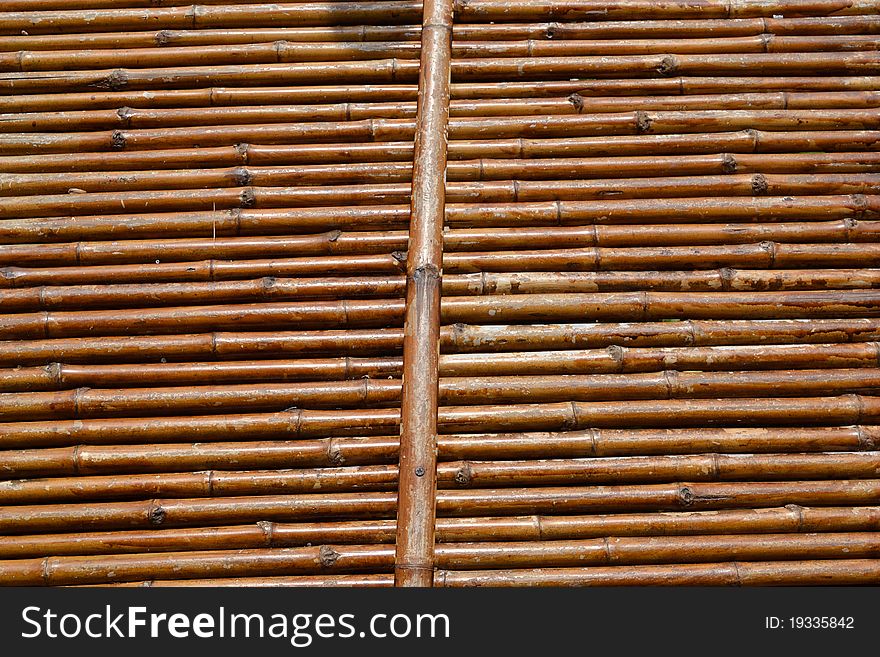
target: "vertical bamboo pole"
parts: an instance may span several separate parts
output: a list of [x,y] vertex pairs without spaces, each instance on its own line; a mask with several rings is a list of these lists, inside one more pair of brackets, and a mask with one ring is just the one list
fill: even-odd
[[441,275],[449,103],[452,19],[452,0],[424,0],[419,87],[412,184],[403,365],[398,508],[395,566],[396,586],[431,586],[433,581],[436,481],[436,463]]

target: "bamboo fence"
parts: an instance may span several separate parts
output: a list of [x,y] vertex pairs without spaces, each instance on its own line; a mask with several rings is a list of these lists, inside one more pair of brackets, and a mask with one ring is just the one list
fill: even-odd
[[711,0],[688,2],[561,0],[294,1],[215,0],[5,0],[0,9],[0,585],[239,586],[495,586],[879,584],[880,580],[880,1],[871,0]]

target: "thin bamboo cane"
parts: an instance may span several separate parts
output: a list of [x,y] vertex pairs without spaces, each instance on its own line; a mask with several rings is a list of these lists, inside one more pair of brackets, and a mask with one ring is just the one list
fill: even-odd
[[[880,287],[880,272],[876,269],[762,270],[738,270],[726,268],[717,270],[646,272],[631,271],[558,273],[554,272],[491,273],[447,275],[442,284],[444,294],[452,296],[491,294],[523,294],[650,291],[665,292],[690,291],[774,291],[837,290],[875,288]],[[235,282],[213,282],[165,283],[101,286],[42,286],[0,291],[0,303],[9,313],[48,310],[96,309],[210,303],[252,302],[256,300],[296,300],[325,298],[388,297],[401,296],[405,286],[405,279],[399,276],[373,277],[338,278],[268,278]]]
[[[390,58],[415,59],[419,57],[419,43],[403,41],[287,41],[286,35],[277,40],[240,44],[232,53],[226,45],[166,46],[152,48],[81,50],[20,50],[6,54],[0,51],[0,70],[21,72],[102,69],[113,67],[146,68],[188,65],[262,64],[279,62],[344,61]],[[873,35],[821,36],[779,36],[764,34],[751,37],[723,37],[676,39],[574,40],[563,38],[559,40],[525,40],[457,41],[452,47],[452,56],[457,58],[594,56],[607,55],[751,53],[801,53],[877,50],[879,40]]]
[[[647,254],[653,254],[652,247],[702,246],[751,244],[768,241],[777,243],[779,249],[770,265],[785,266],[790,257],[811,243],[820,243],[827,250],[831,244],[873,243],[880,241],[880,221],[844,220],[765,224],[644,224],[635,233],[631,226],[598,225],[559,227],[523,227],[514,233],[504,228],[447,229],[442,237],[445,250],[456,253],[455,258],[468,258],[467,253],[516,250],[531,251],[598,246],[603,258],[615,259],[633,251],[615,250],[636,247]],[[0,252],[0,265],[15,265],[25,267],[36,265],[80,265],[133,264],[161,259],[167,262],[197,260],[211,257],[228,260],[336,254],[369,255],[407,250],[409,237],[405,231],[337,231],[291,236],[186,238],[170,239],[161,243],[151,240],[6,245]],[[863,249],[870,251],[871,246],[866,244]]]
[[[435,586],[649,586],[778,586],[857,585],[876,584],[880,579],[880,562],[874,558],[861,560],[753,562],[736,562],[706,565],[608,567],[589,568],[547,569],[469,572],[439,571],[435,577]],[[347,585],[347,580],[339,580],[338,584]],[[232,585],[250,584],[240,582]]]
[[[440,464],[437,469],[437,488],[463,489],[492,487],[569,486],[676,482],[685,479],[692,482],[741,481],[824,480],[830,477],[857,479],[874,477],[880,467],[880,451],[854,453],[698,455],[604,457],[600,459],[563,459],[532,461],[461,461]],[[258,470],[212,470],[200,472],[63,477],[49,479],[0,481],[0,500],[7,506],[89,501],[186,497],[199,498],[310,493],[319,488],[325,493],[394,490],[399,486],[398,468],[391,464],[312,469]]]
[[[477,326],[461,324],[441,327],[441,350],[454,353],[502,352],[511,350],[584,349],[626,346],[639,347],[673,347],[727,345],[755,345],[757,335],[762,345],[791,343],[812,344],[837,341],[860,342],[880,340],[880,320],[868,318],[847,319],[739,320],[717,321],[684,320],[670,323],[574,324]],[[87,363],[122,361],[172,362],[200,357],[225,359],[237,357],[339,354],[364,356],[400,352],[403,331],[399,329],[360,329],[320,331],[224,332],[154,336],[112,336],[96,338],[70,338],[24,341],[0,341],[0,363],[7,367],[45,364],[60,361]]]
[[[692,399],[573,402],[516,405],[440,407],[439,426],[442,433],[549,431],[606,428],[644,428],[834,426],[853,424],[871,424],[880,417],[880,398],[850,394],[839,397]],[[361,410],[332,410],[298,409],[266,414],[217,415],[12,422],[0,424],[0,445],[4,449],[25,449],[91,444],[103,445],[169,443],[200,439],[216,440],[219,434],[229,440],[292,439],[339,436],[389,435],[399,426],[399,410],[391,408]]]
[[[860,480],[662,484],[621,486],[594,486],[586,488],[507,488],[476,490],[442,490],[437,493],[437,514],[444,516],[520,515],[544,513],[569,514],[630,511],[699,510],[776,507],[785,504],[831,506],[873,504],[877,499],[880,481]],[[296,495],[146,500],[142,501],[0,507],[0,525],[5,535],[63,531],[73,525],[86,531],[99,530],[224,525],[234,523],[323,519],[391,518],[395,515],[396,495],[393,491]]]
[[[499,295],[447,297],[441,306],[441,321],[501,324],[510,322],[611,321],[644,321],[676,319],[803,319],[880,316],[880,290],[836,290],[819,292],[808,291],[747,293],[727,292],[688,293],[684,292],[654,292],[534,295]],[[399,300],[354,299],[338,301],[321,301],[158,308],[112,311],[47,311],[6,316],[0,327],[0,336],[3,340],[124,334],[144,335],[204,330],[228,330],[249,326],[255,328],[295,324],[299,328],[381,327],[397,324],[404,316],[404,306]]]
[[[745,155],[726,153],[712,155],[596,158],[586,161],[575,158],[541,159],[482,159],[449,163],[447,179],[457,181],[498,180],[534,180],[649,177],[668,175],[692,176],[743,173],[875,173],[880,171],[880,153],[850,153]],[[274,167],[237,167],[229,169],[202,169],[129,172],[102,172],[50,174],[0,174],[0,197],[63,194],[72,189],[96,193],[111,191],[158,190],[238,187],[247,185],[273,187],[325,184],[396,182],[411,180],[411,168],[408,163],[352,163]]]
[[[803,345],[663,348],[635,348],[615,346],[604,350],[577,350],[495,353],[489,361],[484,354],[445,354],[440,356],[440,374],[459,378],[463,376],[628,373],[667,370],[760,370],[872,367],[880,366],[880,342],[856,344]],[[0,370],[0,389],[6,392],[29,392],[77,387],[129,387],[238,383],[262,381],[336,380],[370,377],[400,376],[403,361],[398,357],[354,358],[349,357],[197,362],[114,364],[110,365],[54,363],[44,366]]]
[[[438,438],[438,459],[442,461],[475,459],[532,458],[570,458],[714,453],[800,453],[874,450],[880,443],[880,429],[872,424],[848,427],[747,429],[598,430],[512,434],[446,434]],[[397,457],[398,440],[395,436],[322,438],[313,440],[144,445],[76,446],[72,447],[4,451],[0,474],[4,477],[22,477],[119,474],[241,468],[290,468],[393,463]]]
[[434,521],[437,486],[436,473],[436,437],[437,431],[440,308],[446,185],[446,152],[448,131],[453,0],[426,0],[423,7],[422,52],[419,86],[419,107],[414,145],[412,192],[403,347],[403,365],[401,398],[397,527],[394,563],[395,585],[403,587],[431,586],[434,567]]
[[[819,397],[854,393],[869,394],[880,386],[880,369],[864,367],[851,369],[780,370],[735,372],[680,372],[673,370],[654,373],[577,375],[573,374],[493,377],[446,377],[439,381],[439,401],[446,405],[579,401],[683,399],[790,396]],[[7,421],[154,415],[162,412],[173,415],[203,411],[218,413],[241,411],[280,411],[289,407],[312,408],[340,408],[384,406],[401,400],[401,380],[389,379],[362,379],[358,381],[321,381],[302,383],[207,385],[180,387],[109,389],[78,388],[70,390],[46,392],[0,393],[0,410]],[[406,355],[404,351],[404,378],[406,374]]]
[[[880,540],[874,532],[840,534],[705,536],[696,540],[686,537],[621,537],[567,542],[447,544],[437,546],[437,564],[445,568],[561,568],[588,565],[646,564],[718,562],[725,559],[762,560],[802,558],[813,560],[844,558],[848,560],[873,557],[880,553]],[[99,583],[111,578],[117,581],[139,580],[145,577],[180,579],[226,575],[264,576],[276,574],[380,571],[387,570],[391,554],[390,548],[367,546],[325,546],[309,548],[284,548],[225,551],[106,556],[100,559],[88,557],[52,557],[41,560],[5,561],[0,583],[7,585],[61,585]]]
[[[786,197],[652,199],[530,202],[511,204],[447,204],[445,223],[452,227],[587,225],[655,223],[743,222],[866,220],[880,216],[880,196],[848,195]],[[330,229],[360,230],[403,227],[408,217],[408,208],[398,205],[276,209],[251,209],[163,214],[79,216],[75,219],[66,217],[12,219],[0,221],[0,238],[5,243],[50,242],[92,238],[130,239],[152,237],[195,237],[264,234],[276,231],[288,234]]]

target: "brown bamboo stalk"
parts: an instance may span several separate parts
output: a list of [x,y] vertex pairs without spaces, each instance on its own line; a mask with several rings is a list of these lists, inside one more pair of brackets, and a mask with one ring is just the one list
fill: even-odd
[[[460,353],[501,352],[512,350],[587,349],[626,345],[636,347],[673,347],[727,345],[755,345],[757,335],[763,345],[792,343],[813,344],[838,341],[864,342],[880,340],[880,320],[868,318],[844,319],[740,320],[716,321],[686,320],[668,323],[510,325],[484,326],[457,324],[441,328],[441,347],[444,352]],[[117,336],[0,342],[0,363],[8,367],[42,364],[61,361],[81,363],[149,361],[177,361],[200,357],[220,359],[250,357],[257,354],[275,356],[338,354],[365,356],[398,352],[402,344],[402,329],[358,329],[321,331],[223,332],[154,336]]]
[[[725,153],[711,155],[595,158],[585,161],[575,158],[535,159],[484,159],[453,162],[448,167],[448,178],[455,181],[500,180],[556,180],[603,178],[657,177],[665,174],[687,176],[750,173],[778,174],[783,173],[877,173],[880,169],[880,153],[856,153],[740,155]],[[131,172],[91,172],[52,174],[0,174],[0,197],[63,194],[73,189],[91,192],[216,188],[245,186],[276,187],[327,184],[397,182],[411,180],[411,166],[407,163],[352,163],[271,167],[236,167],[229,169],[162,170]]]
[[[697,482],[622,486],[595,486],[584,488],[509,488],[466,490],[440,490],[437,495],[437,515],[458,517],[463,516],[595,513],[599,512],[773,508],[784,504],[830,506],[874,504],[877,500],[880,484],[876,479],[811,481],[710,483]],[[397,498],[394,491],[297,495],[172,499],[74,504],[0,507],[0,528],[8,535],[65,531],[73,524],[85,531],[116,529],[199,527],[261,521],[297,521],[311,519],[393,518]]]
[[[644,428],[834,426],[853,424],[870,424],[880,416],[880,402],[876,397],[851,394],[837,397],[638,400],[482,406],[443,406],[439,412],[440,433],[493,433],[618,428]],[[392,408],[360,410],[331,410],[300,409],[261,414],[216,415],[11,422],[0,424],[0,445],[4,449],[25,449],[83,444],[148,444],[200,439],[216,440],[219,432],[229,440],[297,439],[336,436],[389,435],[399,426],[399,410]]]
[[[874,450],[880,443],[880,429],[872,424],[848,427],[731,429],[598,430],[510,434],[449,434],[438,437],[438,457],[440,461],[479,459],[485,460],[630,456],[711,453],[800,453]],[[142,473],[222,469],[321,467],[393,463],[397,457],[398,438],[391,436],[322,438],[313,440],[192,443],[149,445],[81,445],[67,447],[4,451],[0,475],[8,478]]]
[[[880,581],[880,562],[874,558],[861,560],[752,562],[735,562],[716,564],[668,566],[645,566],[551,569],[476,571],[464,572],[438,571],[434,585],[455,587],[472,586],[740,586],[766,586],[871,585]],[[229,585],[251,585],[251,582],[230,580]],[[286,585],[268,579],[262,585]],[[346,580],[340,580],[339,584],[346,585]],[[303,585],[311,585],[307,580]]]
[[[717,562],[725,559],[766,560],[799,558],[813,560],[844,558],[848,560],[873,557],[880,552],[880,540],[875,533],[823,534],[701,537],[697,540],[684,537],[620,537],[567,542],[449,544],[437,546],[437,564],[444,568],[563,568],[584,565]],[[5,585],[62,585],[100,583],[112,578],[117,581],[139,580],[146,577],[180,579],[221,575],[261,576],[298,573],[380,571],[387,570],[391,549],[383,546],[322,546],[307,548],[284,548],[225,551],[106,556],[100,559],[89,557],[53,557],[42,560],[5,561],[0,582]]]
[[[450,296],[471,295],[654,291],[661,292],[693,291],[835,290],[880,288],[880,273],[877,269],[755,270],[725,269],[715,270],[647,272],[635,271],[558,273],[552,272],[448,274],[442,284],[443,293]],[[147,305],[178,305],[182,304],[252,302],[256,300],[301,300],[306,299],[372,297],[387,298],[401,295],[405,286],[405,278],[398,276],[366,276],[317,279],[313,278],[268,278],[240,281],[100,285],[90,286],[40,286],[0,291],[0,304],[9,312],[137,307]]]
[[[793,454],[725,454],[638,456],[520,461],[457,461],[439,464],[437,472],[438,489],[462,489],[496,487],[567,486],[656,483],[681,481],[702,482],[733,481],[825,480],[831,477],[872,478],[880,468],[880,451],[864,452]],[[0,501],[7,506],[89,501],[184,497],[199,498],[310,493],[317,489],[326,493],[395,490],[399,483],[397,466],[381,464],[313,469],[255,470],[213,470],[194,472],[165,472],[157,474],[122,474],[0,481]]]
[[[574,374],[488,377],[446,377],[439,380],[439,401],[445,405],[580,401],[682,399],[790,396],[819,397],[846,394],[869,394],[880,385],[880,369],[863,367],[851,369],[816,369],[731,372],[681,372],[670,370],[654,373],[578,375]],[[288,407],[311,408],[367,408],[392,404],[401,400],[401,380],[388,378],[353,381],[327,381],[260,384],[200,385],[183,387],[96,389],[81,388],[46,392],[0,393],[0,410],[7,421],[154,415],[163,412],[173,415],[199,412],[206,408],[215,413],[254,411],[280,411]]]
[[[873,367],[880,365],[880,343],[851,344],[712,347],[635,348],[615,346],[602,350],[573,350],[495,353],[490,360],[484,354],[445,354],[440,356],[440,374],[449,377],[504,375],[595,374],[648,372],[663,370],[759,370]],[[29,392],[77,387],[129,387],[240,383],[262,381],[337,380],[371,377],[400,376],[403,361],[398,357],[386,357],[358,358],[347,357],[164,363],[112,364],[108,365],[56,363],[35,367],[20,367],[0,370],[0,388],[5,392]]]
[[[735,198],[701,198],[531,202],[511,204],[447,204],[446,224],[456,227],[527,226],[726,222],[758,222],[845,220],[868,220],[880,216],[880,196],[849,195]],[[408,218],[406,205],[273,209],[233,209],[224,211],[79,216],[74,220],[67,217],[11,219],[0,222],[0,238],[5,243],[50,242],[84,239],[130,239],[155,237],[216,237],[273,233],[301,233],[319,230],[359,230],[404,227]]]
[[189,6],[152,8],[148,9],[130,8],[110,9],[97,12],[93,19],[84,22],[82,12],[74,10],[32,13],[26,12],[0,12],[0,34],[18,34],[23,30],[32,34],[71,31],[94,32],[111,30],[138,30],[146,21],[168,28],[207,28],[288,24],[295,26],[311,26],[370,23],[413,23],[421,14],[421,3],[402,1],[387,1],[379,3],[352,2],[338,3],[291,3],[275,6],[262,4],[241,7],[208,5],[197,13]]
[[452,0],[427,0],[423,6],[422,53],[419,86],[419,107],[414,145],[405,320],[404,325],[402,390],[401,395],[398,499],[396,545],[394,563],[395,585],[403,587],[430,586],[433,580],[436,482],[436,439],[437,429],[440,311],[446,171],[453,8]]
[[[803,507],[789,505],[777,508],[684,512],[639,513],[581,516],[523,516],[437,519],[437,541],[442,542],[573,540],[617,536],[646,536],[720,534],[798,533],[842,531],[855,532],[874,531],[878,525],[879,507]],[[377,544],[394,542],[394,520],[374,520],[286,524],[265,521],[249,525],[215,527],[209,532],[196,528],[8,536],[0,538],[0,557],[6,559],[97,554],[111,554],[275,547],[295,547],[313,544]]]

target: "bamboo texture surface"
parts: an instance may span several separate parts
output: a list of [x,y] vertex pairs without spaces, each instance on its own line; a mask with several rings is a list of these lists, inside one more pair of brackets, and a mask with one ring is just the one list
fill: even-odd
[[5,0],[0,7],[0,585],[244,586],[880,585],[880,2],[873,0],[712,0],[656,3],[645,0],[423,0],[343,1],[173,0]]

